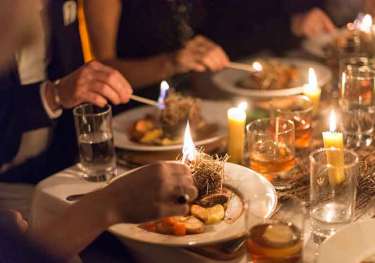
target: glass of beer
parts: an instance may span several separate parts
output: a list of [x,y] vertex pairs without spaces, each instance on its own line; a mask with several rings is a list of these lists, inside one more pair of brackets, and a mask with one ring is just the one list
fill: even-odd
[[113,140],[112,123],[112,110],[110,104],[102,108],[89,104],[84,104],[77,107],[73,110],[76,131],[79,148],[80,162],[78,166],[83,173],[84,178],[90,181],[107,181],[116,175],[116,158]]
[[248,234],[247,247],[248,257],[255,263],[293,263],[302,262],[303,258],[303,247],[304,227],[306,215],[306,211],[304,202],[292,196],[284,196],[280,198],[276,212],[269,218],[263,218],[255,213],[260,210],[256,210],[257,202],[263,202],[264,197],[253,197],[249,198],[247,210],[245,210],[247,218],[246,218]]
[[249,160],[249,164],[250,168],[265,176],[276,188],[281,189],[289,187],[291,179],[289,175],[290,170],[295,167],[295,127],[293,121],[278,117],[275,118],[259,119],[252,122],[246,127],[247,133]]
[[307,96],[299,95],[297,96],[292,96],[287,99],[281,99],[286,101],[278,109],[277,107],[276,112],[277,116],[283,117],[284,119],[293,120],[295,127],[295,147],[298,149],[305,149],[310,147],[312,140],[313,132],[312,128],[313,110],[313,103]]

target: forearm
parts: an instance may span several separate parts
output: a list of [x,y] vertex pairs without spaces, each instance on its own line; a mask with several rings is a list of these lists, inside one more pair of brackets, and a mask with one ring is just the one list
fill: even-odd
[[96,192],[88,195],[67,209],[62,216],[36,229],[31,229],[29,233],[31,238],[51,255],[61,259],[63,261],[67,261],[79,253],[104,231],[111,225],[111,220],[105,210],[107,209],[107,204],[103,204],[103,200],[107,200],[103,197],[104,191],[100,190]]
[[140,87],[156,83],[171,77],[177,73],[177,71],[173,61],[173,54],[161,54],[153,57],[141,59],[122,59],[116,58],[104,60],[103,62],[117,69],[123,74],[133,87]]

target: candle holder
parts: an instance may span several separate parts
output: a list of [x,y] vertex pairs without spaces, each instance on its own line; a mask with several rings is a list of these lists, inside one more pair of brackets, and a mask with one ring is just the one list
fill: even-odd
[[277,116],[290,120],[294,121],[295,131],[295,147],[298,149],[305,149],[310,147],[312,140],[313,132],[312,128],[313,108],[313,104],[311,100],[306,96],[298,95],[300,96],[292,96],[284,99],[280,99],[278,105],[280,105],[276,110]]
[[288,173],[295,165],[295,129],[293,121],[277,117],[278,118],[263,119],[259,119],[252,122],[246,127],[247,133],[249,160],[249,164],[250,168],[265,176],[276,188],[281,189],[289,188],[291,180],[293,180]]
[[359,66],[352,65],[347,66],[342,76],[339,94],[339,102],[343,118],[343,130],[347,147],[352,148],[365,146],[369,146],[373,140],[373,135],[375,120],[375,111],[374,102],[375,96],[374,92],[375,86],[375,71],[368,66]]
[[[356,196],[357,176],[359,173],[359,160],[357,154],[350,150],[334,148],[324,148],[315,151],[309,155],[310,161],[310,213],[312,220],[313,233],[318,237],[325,238],[335,233],[340,227],[344,226],[352,221],[354,213]],[[343,162],[336,162],[335,157],[343,155]]]

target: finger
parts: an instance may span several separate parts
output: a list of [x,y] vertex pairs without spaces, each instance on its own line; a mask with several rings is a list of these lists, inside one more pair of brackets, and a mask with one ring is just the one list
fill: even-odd
[[324,14],[322,14],[322,19],[324,28],[327,33],[335,32],[336,28],[332,21],[329,17]]
[[93,92],[87,92],[84,97],[84,100],[81,102],[86,102],[91,103],[99,107],[103,107],[108,104],[108,101],[102,96],[97,93]]
[[162,217],[177,216],[183,216],[188,214],[189,212],[189,205],[187,204],[182,204],[184,205],[172,203],[164,203],[160,205],[159,213],[159,217],[162,218]]
[[98,82],[95,83],[90,85],[89,87],[90,91],[93,91],[98,94],[104,97],[108,100],[112,102],[113,104],[117,105],[122,101],[118,92],[110,86],[104,83]]
[[114,70],[107,72],[108,71],[95,70],[94,77],[96,81],[100,81],[102,83],[111,87],[112,88],[114,92],[116,92],[120,99],[121,100],[119,101],[124,103],[128,101],[132,93],[132,90],[130,86],[118,71],[114,71]]
[[128,102],[129,99],[133,91],[129,83],[123,76],[120,72],[108,66],[102,64],[96,61],[92,61],[94,62],[90,62],[90,66],[95,70],[95,75],[93,76],[102,82],[103,82],[111,86],[112,86],[112,88],[116,90],[120,97],[122,102]]

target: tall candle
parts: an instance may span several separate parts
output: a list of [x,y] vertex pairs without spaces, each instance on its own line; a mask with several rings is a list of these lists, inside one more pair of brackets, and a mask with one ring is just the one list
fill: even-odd
[[316,114],[319,106],[321,93],[321,90],[318,85],[316,74],[313,68],[309,68],[308,75],[308,82],[305,86],[304,90],[304,94],[308,97],[309,97],[313,104],[313,110]]
[[340,151],[334,152],[327,152],[327,162],[335,168],[329,169],[329,179],[331,184],[333,185],[341,183],[345,179],[344,168],[344,155],[343,148],[344,150],[343,135],[341,132],[336,132],[336,116],[334,111],[331,111],[329,118],[329,131],[323,132],[323,140],[325,148],[335,148]]
[[230,108],[227,113],[228,117],[228,153],[230,157],[229,161],[240,164],[243,160],[244,153],[245,137],[246,111],[247,103],[241,103],[238,107]]

